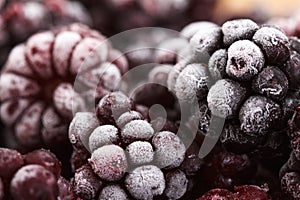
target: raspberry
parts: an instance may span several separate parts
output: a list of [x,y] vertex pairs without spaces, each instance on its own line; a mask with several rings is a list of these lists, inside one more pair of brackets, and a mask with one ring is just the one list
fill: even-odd
[[14,199],[21,199],[19,200],[25,199],[46,199],[53,200],[57,199],[58,193],[57,179],[52,173],[43,167],[39,165],[26,165],[18,170],[14,176],[11,182],[10,189],[11,194]]
[[128,196],[124,190],[118,185],[109,185],[105,187],[104,187],[101,192],[99,196],[99,199],[108,200],[127,200],[129,199]]
[[126,157],[125,152],[122,148],[116,145],[106,145],[104,146],[99,148],[93,152],[91,157],[89,161],[95,173],[101,178],[107,181],[116,181],[121,179],[126,171],[128,166]]
[[[108,58],[108,53],[113,49],[101,34],[88,28],[87,26],[80,24],[71,24],[71,25],[59,28],[52,31],[46,31],[35,34],[29,38],[26,44],[20,44],[13,49],[1,74],[1,85],[0,89],[1,93],[1,117],[5,124],[9,125],[13,131],[17,141],[20,145],[29,149],[40,147],[48,147],[52,149],[59,148],[59,144],[66,142],[67,138],[65,134],[74,112],[85,110],[87,101],[83,95],[94,91],[97,86],[97,82],[87,85],[81,83],[73,89],[72,85],[79,71],[90,72],[90,80],[95,80],[99,74],[95,73]],[[120,72],[118,68],[111,67],[115,70],[114,75],[109,74],[101,83],[103,88],[110,91],[109,83],[112,83],[107,77],[116,77],[120,76]],[[86,87],[83,89],[78,87]]]
[[214,189],[209,191],[200,198],[196,200],[209,200],[213,199],[228,200],[233,199],[233,194],[229,191],[225,189]]
[[244,186],[239,186],[235,187],[236,194],[235,192],[234,197],[235,199],[244,200],[245,200],[253,198],[261,200],[269,200],[271,199],[269,195],[267,193],[268,189],[257,187],[259,186],[247,185],[242,185]]
[[83,165],[83,166],[75,171],[75,174],[73,182],[75,193],[81,198],[85,200],[91,199],[95,199],[97,196],[103,184],[99,177],[94,173],[92,168],[88,165]]
[[128,175],[125,179],[125,186],[129,192],[134,198],[139,199],[153,199],[153,197],[157,196],[162,194],[165,188],[165,181],[163,173],[160,169],[155,166],[151,165],[147,165],[136,168],[132,171]]

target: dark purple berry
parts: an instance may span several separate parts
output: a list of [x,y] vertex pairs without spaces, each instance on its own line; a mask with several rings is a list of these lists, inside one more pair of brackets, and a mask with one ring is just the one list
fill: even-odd
[[95,173],[102,179],[108,181],[116,181],[121,179],[124,175],[126,171],[128,166],[126,157],[125,152],[122,148],[116,145],[105,145],[95,150],[92,154],[91,158],[89,159],[89,163],[90,163]]
[[261,96],[250,96],[245,102],[240,109],[239,118],[241,125],[241,130],[247,134],[249,135],[256,136],[261,136],[266,134],[270,129],[274,125],[277,123],[281,116],[281,110],[280,105],[265,97]]
[[172,168],[180,166],[184,159],[186,150],[185,146],[179,137],[173,133],[168,131],[164,131],[162,132],[156,133],[152,139],[152,143],[154,147],[155,153],[155,160],[157,165],[163,168]]
[[131,121],[136,120],[142,120],[143,118],[142,114],[139,112],[134,111],[130,111],[123,113],[118,119],[116,122],[116,123],[118,127],[118,128],[122,129],[125,125]]
[[212,27],[205,29],[199,29],[193,36],[190,40],[190,44],[197,60],[201,62],[206,62],[208,61],[211,54],[221,46],[222,42],[222,31],[220,27],[216,26],[217,27],[212,26]]
[[86,148],[82,147],[83,148],[78,148],[73,146],[73,150],[70,161],[73,172],[74,171],[79,168],[83,165],[87,163],[89,158],[90,158],[91,154]]
[[264,56],[261,50],[256,44],[249,40],[242,40],[234,42],[229,48],[228,51],[228,57],[226,69],[226,73],[232,78],[241,81],[245,81],[249,80],[259,73],[262,69],[264,66],[265,61]]
[[121,92],[112,92],[102,98],[97,106],[96,110],[97,116],[100,122],[104,124],[110,123],[115,124],[115,120],[117,120],[120,115],[132,109],[133,109],[133,104],[131,100],[124,94]]
[[209,77],[207,67],[202,64],[198,64],[194,63],[196,64],[190,64],[185,67],[180,73],[177,78],[175,85],[175,89],[176,97],[180,100],[186,102],[193,102],[199,100],[201,100],[205,98],[207,94],[209,85]]
[[124,189],[119,186],[120,185],[107,185],[102,189],[98,200],[129,200],[129,198]]
[[223,41],[224,45],[228,46],[235,42],[235,41],[248,39],[249,40],[250,40],[259,27],[255,22],[249,19],[235,19],[237,20],[233,20],[225,22],[222,26],[223,37]]
[[215,51],[210,58],[208,64],[208,68],[211,76],[214,80],[218,80],[224,78],[225,74],[228,56],[227,51],[224,49],[220,49],[216,51]]
[[262,49],[266,57],[266,63],[270,64],[271,65],[279,66],[285,62],[290,56],[290,48],[288,38],[282,31],[276,28],[272,27],[267,27],[267,26],[261,28],[257,30],[253,37],[253,41]]
[[81,168],[77,169],[74,176],[73,183],[74,189],[77,195],[84,200],[95,199],[99,193],[99,192],[103,185],[102,181],[100,179],[94,172],[90,165],[83,165]]
[[133,171],[129,173],[125,179],[125,186],[129,192],[134,198],[139,199],[152,199],[156,196],[163,194],[163,192],[165,188],[165,180],[163,172],[157,167],[152,165],[144,165],[133,170]]
[[127,157],[130,163],[134,165],[140,165],[150,163],[153,161],[154,155],[154,151],[152,146],[149,142],[137,141],[128,145],[126,148]]
[[283,68],[283,70],[286,74],[290,84],[290,88],[293,89],[299,89],[300,87],[300,82],[299,78],[300,74],[300,50],[299,48],[299,53],[295,51],[291,51],[291,55],[290,58],[285,64],[282,68]]
[[188,180],[185,174],[185,173],[178,169],[167,173],[166,178],[166,187],[164,191],[164,194],[170,199],[179,199],[186,193],[188,184]]
[[243,186],[238,186],[234,187],[234,189],[236,192],[234,195],[234,199],[243,200],[255,199],[256,200],[271,200],[271,198],[268,194],[268,189],[266,188],[261,188],[257,186],[253,185],[241,185]]
[[294,91],[296,92],[290,91],[289,91],[287,95],[283,101],[282,105],[283,113],[284,120],[282,121],[286,122],[290,119],[291,119],[293,115],[295,110],[300,104],[300,91]]
[[227,79],[224,79],[217,81],[210,89],[208,93],[207,100],[209,109],[210,109],[212,114],[219,117],[224,118],[230,118],[237,114],[238,110],[244,99],[246,95],[246,89],[245,89],[238,83],[234,81]]
[[220,200],[233,200],[233,196],[232,192],[228,191],[230,190],[222,189],[214,189],[212,190],[211,190],[204,194],[201,198],[200,198],[196,200],[215,200],[213,199]]
[[22,167],[24,164],[24,160],[22,155],[17,151],[12,149],[4,148],[0,148],[0,176],[4,182],[9,181],[18,169]]
[[11,182],[10,189],[11,194],[14,199],[23,200],[29,200],[27,199],[36,200],[56,200],[59,194],[56,176],[40,165],[26,165],[18,170],[14,176]]
[[121,137],[123,142],[128,144],[134,141],[141,140],[148,140],[154,135],[154,131],[151,125],[151,124],[144,120],[134,120],[132,121],[131,121],[124,126],[121,131]]
[[290,143],[294,153],[298,160],[299,159],[300,161],[300,106],[296,106],[298,107],[296,108],[293,116],[288,122],[289,127],[288,134],[290,139]]
[[76,198],[76,194],[73,187],[70,183],[71,182],[67,181],[64,177],[59,177],[58,182],[57,180],[57,184],[59,189],[59,198],[62,200],[74,200]]
[[103,125],[98,127],[91,133],[91,134],[89,138],[89,148],[91,152],[92,152],[101,147],[105,145],[113,144],[117,144],[118,140],[119,140],[118,131],[118,130],[115,126],[111,125]]
[[286,96],[289,87],[287,78],[283,72],[279,69],[276,67],[269,66],[265,68],[253,79],[252,83],[252,87],[253,91],[263,95],[274,100],[281,100]]
[[284,175],[281,180],[281,187],[284,193],[291,197],[291,198],[297,200],[295,199],[300,199],[300,177],[299,173],[293,172],[289,172]]
[[49,151],[44,149],[39,149],[41,150],[36,150],[26,154],[25,156],[24,154],[24,160],[26,165],[31,164],[35,164],[43,166],[46,169],[53,173],[57,178],[60,177],[61,169],[61,163],[54,154]]

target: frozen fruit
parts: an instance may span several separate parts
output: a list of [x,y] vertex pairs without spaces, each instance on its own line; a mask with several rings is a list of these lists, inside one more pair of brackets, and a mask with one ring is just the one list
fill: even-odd
[[108,181],[116,181],[121,179],[124,175],[127,169],[128,165],[126,155],[124,150],[120,147],[116,145],[106,145],[104,146],[99,148],[94,151],[89,161],[95,173],[102,179]]
[[148,140],[154,135],[154,131],[151,125],[151,124],[144,120],[135,120],[131,121],[124,126],[121,131],[121,136],[122,140],[126,143],[130,143],[134,141],[141,140]]
[[[95,96],[91,98],[84,95],[90,92],[94,94],[97,87],[97,83],[86,85],[78,80],[73,87],[78,72],[90,73],[90,79],[95,80],[99,74],[91,72],[96,69],[101,68],[102,64],[107,62],[109,50],[113,49],[104,36],[82,24],[73,24],[49,31],[46,31],[35,34],[28,39],[26,43],[20,44],[13,49],[1,74],[1,84],[0,88],[1,94],[1,118],[14,132],[15,138],[20,145],[29,149],[39,147],[60,148],[58,146],[68,140],[66,134],[69,123],[76,112],[86,109],[86,105],[92,98],[94,106],[95,100]],[[105,88],[111,80],[105,79],[101,86],[106,90],[110,91],[110,87]],[[119,69],[115,67],[118,72],[120,74]]]
[[209,109],[210,109],[212,114],[223,118],[232,118],[235,114],[236,116],[239,108],[246,96],[246,89],[242,87],[239,83],[228,79],[220,79],[222,80],[217,81],[210,89],[208,93],[207,100]]
[[179,199],[186,193],[188,182],[188,180],[185,174],[180,170],[175,170],[168,173],[167,172],[166,179],[166,189],[165,187],[164,193],[168,198],[173,199]]
[[279,69],[275,67],[269,66],[265,68],[253,79],[252,84],[252,89],[256,92],[270,98],[274,100],[281,100],[286,96],[289,87],[287,78],[283,72]]
[[264,56],[261,50],[256,44],[249,40],[241,40],[234,42],[228,49],[228,58],[226,68],[226,73],[232,78],[241,81],[245,81],[249,80],[259,73],[262,69],[264,66],[265,61]]
[[79,197],[85,200],[92,199],[96,199],[98,194],[99,194],[100,189],[104,186],[101,180],[94,172],[92,168],[88,165],[83,165],[83,166],[76,170],[75,173],[73,181],[74,190]]
[[195,33],[199,30],[213,28],[218,27],[218,25],[212,22],[208,21],[196,21],[198,22],[193,22],[187,25],[181,30],[181,34],[188,39],[191,39]]
[[18,199],[22,200],[29,199],[35,200],[42,199],[53,200],[57,199],[58,195],[58,191],[57,180],[54,174],[49,171],[43,167],[39,165],[26,165],[18,170],[14,176],[11,182],[10,189],[11,194],[14,199]]
[[119,139],[118,133],[118,129],[112,125],[103,125],[101,126],[100,126],[95,129],[94,129],[89,138],[89,148],[91,152],[105,145],[117,143]]
[[24,157],[17,151],[12,149],[4,148],[0,148],[0,156],[1,154],[0,161],[0,177],[1,177],[3,181],[10,181],[10,180],[17,170],[23,166],[24,164]]
[[76,194],[74,190],[72,185],[71,185],[69,181],[67,181],[64,177],[60,176],[57,182],[57,183],[59,191],[59,198],[63,200],[72,200],[76,198]]
[[134,165],[140,165],[150,163],[153,161],[154,156],[154,152],[153,148],[149,142],[137,141],[128,145],[126,148],[127,157],[128,157],[130,163]]
[[97,200],[129,200],[129,198],[127,194],[126,193],[123,188],[122,188],[118,185],[106,185],[102,190],[99,196],[99,199]]
[[136,120],[142,120],[143,118],[142,114],[140,112],[134,111],[130,111],[123,113],[118,119],[116,123],[119,128],[123,128],[125,125],[131,121]]
[[227,61],[228,57],[226,49],[220,49],[216,51],[215,51],[210,58],[208,64],[208,68],[211,76],[214,80],[218,80],[224,78],[225,74],[226,75],[225,71],[226,69]]
[[211,190],[204,194],[201,198],[197,199],[198,200],[209,200],[216,199],[225,200],[229,200],[233,199],[233,194],[229,190],[223,189],[215,189]]
[[152,199],[156,196],[163,194],[163,192],[165,188],[165,181],[163,172],[157,167],[152,165],[144,165],[146,166],[142,166],[135,169],[126,176],[125,181],[125,186],[129,192],[134,198],[139,199]]
[[239,118],[241,125],[241,130],[245,132],[247,134],[255,136],[260,136],[264,135],[268,132],[270,128],[276,124],[280,118],[282,113],[281,112],[280,105],[276,103],[270,99],[267,98],[262,96],[250,96],[245,102],[240,109]]
[[272,27],[265,26],[260,28],[260,29],[256,31],[253,37],[253,41],[262,49],[266,57],[266,63],[277,66],[284,63],[286,61],[287,61],[290,55],[290,48],[288,38],[282,31],[276,28]]
[[281,180],[281,187],[283,191],[293,199],[295,199],[295,200],[300,198],[300,189],[299,191],[300,185],[300,177],[299,173],[293,172],[289,172],[284,175]]
[[227,21],[222,25],[223,39],[224,45],[228,46],[232,44],[234,42],[239,40],[250,39],[251,39],[255,32],[258,30],[259,26],[253,21],[249,19],[239,19],[235,20]]
[[156,133],[152,139],[152,141],[155,151],[155,159],[157,163],[157,165],[163,168],[172,168],[180,166],[180,165],[183,161],[185,156],[186,149],[183,143],[178,136],[171,132],[167,131],[161,131],[163,132]]

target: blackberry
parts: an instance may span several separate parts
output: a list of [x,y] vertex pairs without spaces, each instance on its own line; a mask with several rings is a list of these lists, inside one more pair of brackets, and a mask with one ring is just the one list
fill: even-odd
[[215,51],[210,58],[208,64],[208,68],[211,76],[214,80],[218,80],[224,78],[226,73],[225,73],[227,62],[228,57],[227,52],[225,49],[220,49],[216,51]]
[[300,197],[299,186],[300,188],[300,177],[299,173],[293,172],[289,172],[284,175],[281,180],[281,187],[284,192],[285,193],[293,199],[299,199]]
[[140,165],[150,163],[153,161],[154,156],[154,152],[153,148],[149,142],[148,142],[137,141],[130,144],[126,147],[126,151],[130,162],[134,165]]
[[129,198],[124,189],[122,188],[118,185],[108,185],[103,188],[99,196],[99,200],[128,200]]

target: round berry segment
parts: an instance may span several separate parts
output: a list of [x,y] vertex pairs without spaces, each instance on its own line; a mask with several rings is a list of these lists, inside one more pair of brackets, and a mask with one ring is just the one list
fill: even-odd
[[122,188],[118,185],[108,185],[103,188],[99,196],[98,200],[129,200],[129,198],[127,194],[126,193],[123,188]]
[[141,140],[148,140],[153,136],[154,132],[153,128],[152,128],[151,124],[144,120],[133,120],[126,124],[121,131],[121,136],[122,140],[126,143],[130,143],[134,141]]
[[226,69],[226,73],[232,78],[241,81],[245,81],[249,80],[259,73],[262,69],[264,66],[265,61],[264,56],[261,50],[256,44],[249,40],[239,40],[241,41],[237,41],[230,46],[228,50],[228,57]]
[[211,76],[214,80],[218,80],[224,78],[224,77],[226,73],[225,73],[227,62],[228,57],[227,50],[225,49],[220,49],[216,51],[215,51],[210,58],[208,64],[208,68]]
[[153,161],[154,155],[154,151],[150,143],[149,142],[137,141],[130,144],[126,147],[126,151],[128,156],[129,161],[134,165],[140,165],[149,163]]

